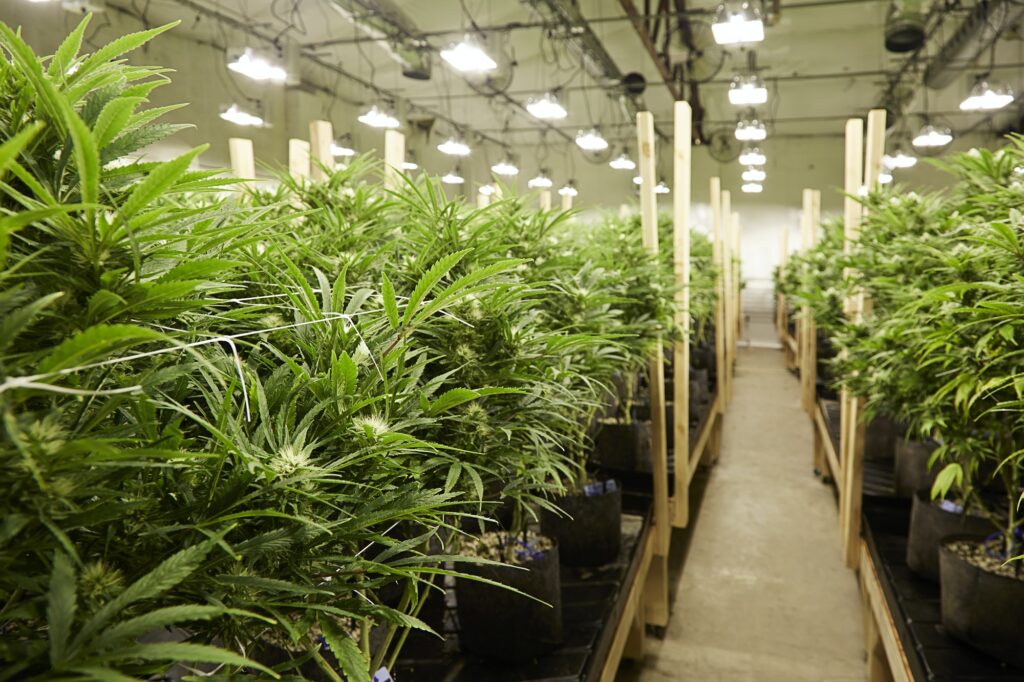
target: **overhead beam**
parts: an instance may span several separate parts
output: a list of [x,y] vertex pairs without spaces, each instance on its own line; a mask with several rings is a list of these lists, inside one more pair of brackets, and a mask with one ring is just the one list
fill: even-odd
[[[683,95],[673,75],[671,66],[663,56],[659,53],[655,43],[656,37],[649,32],[644,17],[637,9],[632,0],[619,0],[620,5],[633,24],[635,30],[648,54],[657,67],[664,83],[675,101],[683,100]],[[660,26],[661,17],[654,21],[652,32],[656,33]]]

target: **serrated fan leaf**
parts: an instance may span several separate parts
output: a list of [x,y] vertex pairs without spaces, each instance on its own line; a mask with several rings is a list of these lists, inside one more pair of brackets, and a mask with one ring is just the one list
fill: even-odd
[[255,668],[276,679],[280,677],[276,672],[259,663],[232,651],[214,646],[190,643],[154,643],[152,644],[138,644],[99,656],[94,656],[93,660],[102,663],[108,663],[144,661],[163,661],[177,663],[213,663]]
[[348,682],[371,682],[369,671],[370,663],[358,646],[334,621],[323,617],[320,621],[321,631],[330,650],[337,660]]
[[134,325],[98,325],[87,329],[67,339],[51,351],[37,366],[37,373],[46,374],[88,363],[102,358],[116,350],[122,350],[141,343],[165,338],[161,333]]
[[393,285],[386,273],[382,273],[382,299],[385,312],[392,329],[397,329],[399,325],[399,318],[395,292]]
[[193,159],[208,148],[208,145],[202,145],[172,160],[162,164],[150,172],[135,188],[119,209],[119,213],[122,219],[126,220],[147,206],[172,186],[187,171]]
[[91,19],[91,14],[86,14],[75,29],[65,38],[52,57],[48,71],[49,77],[54,80],[65,75],[70,65],[80,50],[85,31]]
[[39,132],[45,125],[41,122],[35,122],[0,145],[0,179],[2,179],[8,167],[28,144]]
[[433,416],[446,411],[454,407],[480,397],[479,393],[471,389],[458,387],[449,390],[444,393],[435,400],[431,402],[428,413]]
[[58,123],[63,121],[63,107],[66,103],[51,81],[46,76],[39,60],[25,41],[5,24],[0,21],[0,41],[10,53],[13,61],[32,85],[44,110]]
[[426,296],[450,271],[457,264],[470,252],[468,248],[443,257],[434,263],[420,279],[409,298],[402,323],[406,326],[412,320],[420,304]]
[[176,21],[165,25],[144,31],[126,34],[112,41],[87,57],[73,75],[72,81],[80,80],[90,75],[92,71],[105,63],[142,46],[156,36],[178,25],[180,22]]
[[65,553],[57,551],[54,555],[53,569],[51,576],[47,598],[47,622],[50,647],[50,660],[52,665],[59,666],[65,661],[76,612],[76,577],[72,562]]
[[0,351],[6,350],[17,337],[21,333],[34,321],[36,317],[52,303],[63,296],[63,292],[57,292],[36,300],[31,303],[9,312],[0,322]]
[[119,645],[132,644],[137,637],[161,628],[181,623],[213,619],[225,615],[268,620],[253,612],[237,609],[205,605],[181,605],[161,608],[115,624],[98,635],[89,644],[90,650],[97,651]]
[[118,97],[107,103],[100,113],[93,128],[97,146],[100,151],[122,133],[135,108],[146,100],[141,97]]

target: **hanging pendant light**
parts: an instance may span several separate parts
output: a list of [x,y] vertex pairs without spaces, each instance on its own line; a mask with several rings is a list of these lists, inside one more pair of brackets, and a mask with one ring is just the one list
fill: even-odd
[[400,126],[399,120],[385,107],[375,104],[365,112],[359,116],[357,120],[370,127],[381,129],[394,129]]
[[735,136],[738,141],[762,141],[766,139],[767,133],[765,125],[755,116],[739,120],[735,132]]
[[637,185],[638,186],[642,185],[642,176],[640,175],[635,175],[632,180],[633,184]]
[[446,155],[461,157],[467,156],[472,152],[467,143],[464,142],[461,137],[457,135],[453,135],[437,146],[437,150]]
[[746,166],[761,166],[765,164],[767,159],[759,147],[745,147],[739,157],[739,164]]
[[575,181],[569,180],[565,185],[558,190],[558,194],[561,196],[574,197],[578,196],[578,191],[575,185]]
[[343,157],[348,158],[356,155],[357,153],[353,146],[352,137],[350,134],[344,134],[331,144],[331,154],[336,157]]
[[913,146],[921,148],[933,148],[944,147],[952,142],[953,136],[949,127],[938,127],[931,124],[925,124],[914,138],[912,142]]
[[737,106],[750,106],[764,104],[768,101],[768,91],[764,80],[756,74],[741,74],[734,77],[731,82],[728,94],[730,104]]
[[406,159],[402,163],[400,168],[404,171],[411,171],[416,170],[419,168],[414,151],[408,151]]
[[746,182],[763,182],[766,178],[766,172],[762,169],[750,166],[744,170],[741,175],[741,179]]
[[462,41],[441,51],[442,58],[457,71],[464,73],[481,73],[496,70],[497,62],[486,53],[473,35],[466,35]]
[[609,162],[610,167],[616,170],[635,170],[636,164],[628,155],[624,148],[620,154]]
[[239,52],[229,55],[227,66],[230,70],[256,81],[270,81],[280,83],[286,82],[288,76],[287,71],[280,65],[274,61],[269,54],[262,54],[250,47],[246,47]]
[[607,141],[601,134],[597,128],[591,128],[587,130],[582,130],[578,132],[575,138],[576,143],[583,151],[601,151],[607,149],[609,145]]
[[233,103],[221,111],[219,115],[221,119],[240,126],[263,127],[265,123],[264,119],[258,115],[245,111]]
[[976,80],[967,97],[960,103],[960,109],[966,111],[991,111],[1004,108],[1014,101],[1015,95],[1009,85],[998,82],[990,83],[985,76],[979,76]]
[[482,195],[486,196],[490,196],[496,193],[496,187],[491,184],[484,184],[479,187],[478,192]]
[[440,178],[443,184],[460,185],[465,183],[465,178],[462,176],[461,169],[457,166]]
[[555,120],[564,119],[567,115],[567,111],[561,103],[555,91],[549,91],[539,98],[532,97],[528,99],[526,106],[528,112],[535,117],[542,120]]
[[880,172],[877,179],[878,180],[878,184],[882,185],[889,184],[893,182],[893,176],[891,172],[883,168]]
[[764,40],[764,25],[759,8],[746,1],[731,0],[720,5],[717,9],[712,27],[712,34],[717,44],[724,45],[729,45],[759,42]]
[[892,169],[909,169],[916,165],[917,161],[917,157],[899,145],[891,155],[884,155],[882,161],[885,168]]
[[666,182],[662,178],[657,184],[654,189],[655,194],[666,194],[670,193],[670,189]]
[[519,169],[514,159],[511,155],[507,154],[501,161],[491,166],[492,172],[498,175],[509,177],[515,176],[519,173]]
[[548,189],[553,186],[553,182],[547,174],[546,169],[540,169],[539,174],[530,179],[527,184],[529,189]]
[[741,191],[744,193],[760,193],[763,191],[763,187],[760,183],[746,183],[741,186]]

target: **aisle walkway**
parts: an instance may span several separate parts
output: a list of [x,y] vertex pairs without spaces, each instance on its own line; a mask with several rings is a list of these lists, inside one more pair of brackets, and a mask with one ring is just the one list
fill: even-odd
[[854,573],[844,568],[840,556],[837,510],[831,490],[812,475],[811,422],[799,406],[799,381],[784,369],[781,351],[764,349],[740,350],[732,402],[727,411],[721,456],[710,476],[678,587],[671,623],[663,641],[651,639],[644,664],[624,665],[619,679],[642,682],[686,681],[703,682],[862,682],[865,677],[860,599]]

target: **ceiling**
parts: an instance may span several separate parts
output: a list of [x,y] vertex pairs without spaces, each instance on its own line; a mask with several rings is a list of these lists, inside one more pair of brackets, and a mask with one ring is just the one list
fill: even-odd
[[[441,49],[476,25],[512,63],[511,80],[502,93],[485,96],[435,56],[430,81],[403,78],[400,66],[380,43],[371,39],[337,8],[354,3],[339,0],[110,0],[106,4],[139,14],[150,24],[182,19],[181,30],[198,40],[224,47],[271,40],[301,52],[303,80],[342,99],[363,104],[393,97],[405,118],[431,127],[441,137],[460,128],[471,140],[477,134],[491,142],[513,148],[540,144],[540,153],[567,153],[577,130],[597,124],[611,141],[628,144],[635,134],[631,117],[608,87],[588,74],[578,53],[567,43],[564,30],[532,8],[539,0],[379,0],[399,8],[432,49]],[[922,114],[927,110],[957,131],[976,130],[1000,131],[1019,121],[1019,110],[1003,111],[997,116],[965,115],[957,108],[978,65],[956,64],[957,78],[943,91],[929,91],[925,103],[919,69],[902,69],[908,56],[889,53],[883,47],[883,32],[889,0],[808,0],[782,3],[778,21],[767,28],[765,42],[755,45],[757,66],[769,85],[769,102],[757,112],[769,127],[768,149],[773,139],[841,135],[844,120],[878,105],[895,74],[904,71],[903,86],[913,88],[905,113]],[[706,29],[716,4],[715,0],[690,0],[680,3],[633,0],[578,0],[578,10],[620,73],[639,72],[647,81],[642,104],[654,113],[660,131],[669,131],[673,98],[623,5],[632,3],[640,14],[683,5],[694,30]],[[704,109],[704,134],[728,137],[739,112],[726,101],[729,79],[748,64],[746,50],[735,49],[705,58],[710,65],[722,64],[697,90]],[[560,85],[569,117],[551,126],[537,121],[522,109],[528,98]],[[994,59],[998,75],[1019,89],[1024,52],[1018,35],[1011,30],[1000,40]],[[932,54],[962,19],[974,1],[947,2],[947,7],[937,12],[930,24],[933,36],[926,51]],[[687,54],[676,31],[669,42],[671,54],[681,60]],[[899,134],[921,124],[918,118],[906,117]],[[990,56],[986,51],[981,67],[988,68]],[[359,0],[354,4],[373,5],[375,0]],[[675,16],[663,23],[677,27]]]

